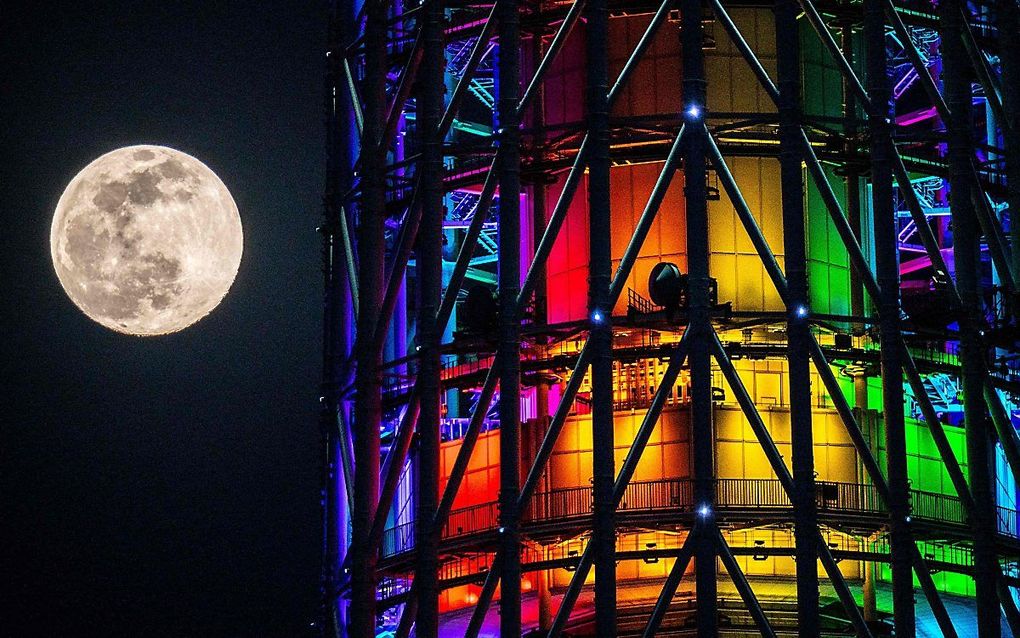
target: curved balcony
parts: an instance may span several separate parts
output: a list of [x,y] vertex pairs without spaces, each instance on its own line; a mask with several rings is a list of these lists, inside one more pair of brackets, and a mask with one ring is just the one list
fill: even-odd
[[[646,529],[689,527],[697,509],[693,496],[693,480],[688,478],[634,481],[629,485],[617,511],[617,526]],[[716,498],[714,514],[722,525],[734,527],[788,523],[792,518],[792,507],[779,481],[774,479],[723,478],[713,480]],[[850,534],[870,535],[882,529],[888,520],[888,513],[876,489],[870,484],[818,481],[816,490],[819,524]],[[522,533],[533,539],[568,537],[590,527],[592,492],[589,486],[537,491],[522,516]],[[917,540],[967,541],[970,534],[965,511],[959,499],[953,496],[911,489],[912,518]],[[485,549],[494,546],[498,524],[498,502],[488,502],[452,511],[442,533],[441,549],[446,552]],[[385,530],[381,568],[398,569],[412,557],[414,545],[414,522],[409,522]],[[1018,511],[998,506],[998,538],[1002,555],[1020,555],[1020,535],[1017,530]]]

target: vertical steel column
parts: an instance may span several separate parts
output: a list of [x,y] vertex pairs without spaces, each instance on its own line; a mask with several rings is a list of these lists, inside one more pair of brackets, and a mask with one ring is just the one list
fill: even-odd
[[[842,74],[843,113],[845,134],[844,151],[848,159],[843,168],[845,175],[846,205],[847,218],[859,244],[863,244],[862,233],[863,224],[860,192],[861,176],[856,160],[849,160],[858,152],[857,99],[852,81],[846,74]],[[863,561],[862,566],[864,572],[863,583],[863,607],[865,619],[870,622],[877,620],[877,602],[874,584],[875,564],[869,561]],[[855,269],[850,269],[850,315],[863,318],[868,313],[860,276]],[[856,16],[846,16],[841,24],[840,33],[840,46],[848,64],[852,66],[855,58],[853,27]],[[867,409],[867,378],[862,375],[854,376],[855,406],[859,409]],[[852,329],[855,334],[864,333],[865,323],[853,323]],[[874,434],[869,431],[869,440],[874,441]]]
[[606,0],[589,0],[585,9],[587,65],[587,128],[591,146],[588,177],[588,197],[590,241],[589,318],[592,359],[593,515],[592,539],[595,574],[595,624],[597,637],[609,638],[616,635],[616,544],[614,488],[615,466],[613,409],[612,306],[610,301],[611,261],[610,160],[609,150],[608,4]]
[[913,590],[913,541],[910,526],[910,503],[905,430],[903,372],[900,327],[900,282],[893,196],[892,161],[891,93],[889,83],[885,37],[884,4],[881,0],[864,0],[864,30],[868,92],[870,99],[868,118],[870,137],[873,222],[877,279],[879,285],[880,347],[884,422],[887,453],[888,506],[890,513],[890,535],[894,620],[897,636],[913,636],[916,630]]
[[687,329],[691,331],[689,358],[691,374],[691,407],[695,510],[699,519],[694,526],[701,529],[694,541],[696,593],[698,603],[696,613],[697,635],[701,638],[715,637],[718,631],[716,548],[712,531],[716,526],[715,514],[713,405],[711,393],[710,312],[710,287],[705,135],[702,123],[707,116],[707,95],[703,45],[702,0],[681,0],[682,110],[692,134],[687,139],[684,160],[684,192],[687,222],[687,239],[690,297]]
[[[532,250],[537,254],[541,241],[541,229],[546,228],[547,176],[540,175],[531,183],[532,231]],[[533,131],[533,143],[536,148],[544,149],[547,141],[546,128],[545,84],[541,84],[537,89],[537,95],[533,102],[530,127]],[[546,282],[546,269],[541,269],[537,276],[534,297],[534,317],[536,322],[544,322],[548,320],[548,310]],[[531,54],[533,61],[541,60],[544,56],[543,40],[540,31],[533,34]]]
[[996,589],[999,568],[995,546],[995,515],[990,468],[995,466],[991,456],[983,394],[985,352],[980,331],[983,315],[980,287],[980,235],[972,197],[971,156],[974,147],[970,80],[962,38],[962,3],[958,0],[941,0],[939,14],[943,59],[943,80],[949,118],[946,123],[949,143],[950,198],[957,286],[963,303],[963,312],[960,319],[961,349],[961,370],[970,486],[975,505],[971,522],[974,538],[974,569],[979,634],[986,638],[996,638],[1000,635],[999,606]]
[[348,292],[346,248],[340,237],[344,214],[343,196],[351,189],[349,163],[352,145],[352,111],[349,94],[343,87],[342,53],[350,37],[347,15],[350,11],[349,3],[333,2],[330,7],[329,37],[325,92],[327,165],[324,204],[324,218],[322,226],[324,291],[323,308],[323,377],[320,422],[323,469],[322,508],[323,512],[322,635],[337,638],[344,634],[344,614],[337,597],[339,587],[341,552],[345,551],[348,509],[349,469],[343,466],[347,443],[341,430],[346,427],[346,419],[341,418],[340,388],[351,315],[344,302]]
[[[381,2],[369,2],[366,10],[364,77],[362,89],[365,117],[361,149],[361,194],[356,234],[359,253],[359,283],[361,287],[357,331],[359,346],[356,352],[354,435],[355,465],[354,511],[352,518],[352,544],[361,547],[368,547],[368,537],[378,503],[380,455],[381,395],[381,352],[371,345],[381,310],[384,287],[385,251],[384,230],[386,189],[385,178],[386,149],[380,145],[387,106],[385,88],[387,65],[387,6]],[[376,573],[377,551],[364,551],[353,554],[351,589],[351,621],[350,634],[352,638],[375,638],[376,618]]]
[[[846,196],[846,209],[848,220],[858,242],[862,244],[862,226],[860,192],[860,171],[855,161],[848,161],[844,164]],[[849,159],[857,153],[857,101],[851,81],[846,75],[842,75],[843,114],[845,135],[843,151]],[[863,289],[860,276],[855,270],[850,269],[850,303],[851,315],[862,316],[866,314]],[[854,63],[853,17],[847,16],[841,26],[841,50],[849,65]],[[863,324],[854,324],[854,331],[863,330]]]
[[1013,276],[1014,280],[1020,282],[1020,40],[1015,36],[1020,30],[1020,7],[1015,0],[998,0],[995,5],[995,22],[999,37],[999,54],[1001,69],[1001,87],[1005,117],[1001,124],[1005,153],[1005,170],[1007,181],[1007,201],[1010,218],[1010,234]]
[[818,636],[820,631],[817,562],[817,518],[814,473],[809,347],[810,340],[808,284],[806,267],[804,185],[801,163],[800,53],[798,16],[799,10],[796,0],[776,0],[774,8],[776,25],[781,187],[786,279],[788,288],[788,358],[790,393],[794,527],[798,606],[798,631],[801,636]]
[[418,355],[417,380],[420,391],[417,446],[416,533],[415,593],[417,597],[416,634],[419,638],[436,638],[439,629],[438,536],[433,529],[438,505],[441,402],[440,391],[440,342],[443,333],[436,320],[442,293],[442,252],[444,203],[442,135],[439,126],[443,111],[444,89],[444,10],[442,0],[430,0],[424,5],[419,24],[423,50],[418,81],[416,85],[417,101],[416,137],[419,142],[422,210],[416,246],[418,293],[416,348]]
[[498,409],[500,422],[500,538],[501,562],[500,635],[515,638],[521,635],[521,606],[520,515],[518,504],[520,489],[520,333],[519,308],[521,234],[520,211],[520,140],[518,108],[520,76],[520,31],[517,0],[502,0],[496,14],[499,49],[498,66],[498,120],[497,124],[499,151],[497,167],[499,184],[498,220],[499,224],[498,245],[499,255],[498,274],[500,309],[499,349],[497,353],[500,389]]

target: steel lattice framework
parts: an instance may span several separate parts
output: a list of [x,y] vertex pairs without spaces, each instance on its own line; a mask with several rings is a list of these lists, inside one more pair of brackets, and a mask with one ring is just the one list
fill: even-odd
[[[1014,423],[1020,379],[1017,357],[1020,261],[1020,137],[1020,8],[1015,0],[743,0],[489,0],[334,0],[331,7],[326,84],[327,182],[322,226],[324,271],[323,486],[323,633],[335,637],[477,635],[488,625],[503,635],[721,635],[730,631],[871,636],[878,632],[875,581],[889,583],[895,635],[914,635],[918,613],[929,611],[945,637],[964,627],[946,610],[946,592],[966,593],[981,636],[999,636],[1001,617],[1020,636],[1017,495],[1020,443]],[[648,275],[652,264],[680,262],[681,301],[663,303]],[[925,467],[935,467],[945,489],[926,489]],[[915,580],[926,603],[915,611]],[[775,587],[797,602],[784,607]]]

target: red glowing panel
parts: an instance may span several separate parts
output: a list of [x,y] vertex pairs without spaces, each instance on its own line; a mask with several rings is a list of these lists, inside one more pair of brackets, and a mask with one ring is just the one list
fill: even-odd
[[[498,500],[499,486],[499,442],[498,431],[480,434],[472,454],[465,474],[452,507],[453,511],[487,503],[494,503]],[[440,470],[440,494],[444,491],[463,441],[458,440],[445,443],[441,447]]]

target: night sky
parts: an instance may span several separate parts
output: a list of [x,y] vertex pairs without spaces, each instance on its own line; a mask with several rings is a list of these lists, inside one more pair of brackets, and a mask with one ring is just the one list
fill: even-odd
[[[319,554],[317,387],[320,373],[321,295],[318,225],[323,178],[323,75],[326,2],[170,2],[102,0],[102,2],[5,4],[0,12],[2,109],[0,113],[0,282],[2,289],[0,492],[3,527],[1,635],[13,636],[302,636],[316,615]],[[244,225],[244,253],[237,279],[220,307],[182,333],[147,339],[116,334],[87,319],[64,294],[52,267],[48,242],[53,210],[66,183],[91,160],[117,147],[142,143],[166,145],[194,155],[213,169],[233,193]]]

